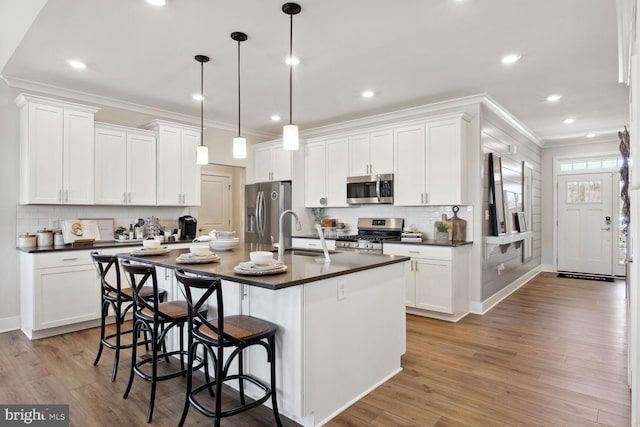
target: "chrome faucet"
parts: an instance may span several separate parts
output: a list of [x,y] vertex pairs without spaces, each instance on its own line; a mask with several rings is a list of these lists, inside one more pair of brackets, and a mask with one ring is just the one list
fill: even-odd
[[296,229],[301,231],[302,226],[296,213],[292,210],[286,210],[280,215],[279,222],[279,232],[278,255],[278,262],[282,262],[283,257],[285,248],[284,247],[284,238],[283,221],[285,214],[289,213],[295,218],[296,224]]

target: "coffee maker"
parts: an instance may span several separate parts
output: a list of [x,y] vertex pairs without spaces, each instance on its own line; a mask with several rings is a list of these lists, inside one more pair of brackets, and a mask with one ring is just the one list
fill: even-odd
[[197,220],[193,216],[187,215],[188,216],[183,216],[178,219],[178,225],[181,231],[181,238],[184,240],[192,240],[196,238],[197,226]]

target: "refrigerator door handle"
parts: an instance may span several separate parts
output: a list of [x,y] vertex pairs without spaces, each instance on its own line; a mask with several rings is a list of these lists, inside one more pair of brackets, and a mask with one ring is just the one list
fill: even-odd
[[259,190],[258,197],[258,202],[257,206],[259,215],[258,216],[258,232],[260,237],[264,237],[265,225],[265,209],[264,192]]

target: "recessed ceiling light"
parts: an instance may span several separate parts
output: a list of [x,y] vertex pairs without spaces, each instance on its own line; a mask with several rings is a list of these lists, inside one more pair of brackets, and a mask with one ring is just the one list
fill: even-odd
[[546,100],[550,102],[555,102],[561,99],[562,97],[562,95],[556,94],[552,94],[547,97]]
[[567,118],[563,120],[563,123],[567,124],[571,124],[575,122],[576,119],[574,118]]
[[300,63],[300,59],[294,56],[290,57],[287,57],[285,60],[286,63],[290,65],[297,65]]
[[201,101],[204,100],[204,96],[198,93],[196,93],[192,95],[192,98],[197,101]]
[[87,68],[86,64],[81,61],[77,60],[70,60],[72,59],[66,61],[72,67],[76,69],[83,69]]
[[271,118],[271,120],[275,122],[279,122],[281,119],[282,118],[278,115],[272,115]]
[[587,138],[593,138],[597,135],[594,133],[589,133],[585,135]]
[[165,6],[166,4],[166,0],[146,0],[147,2],[148,3],[154,6]]
[[521,57],[521,55],[515,54],[511,54],[504,56],[501,60],[502,63],[507,64],[511,64],[517,62]]
[[362,96],[366,98],[370,98],[374,96],[374,92],[370,90],[366,90],[362,92]]

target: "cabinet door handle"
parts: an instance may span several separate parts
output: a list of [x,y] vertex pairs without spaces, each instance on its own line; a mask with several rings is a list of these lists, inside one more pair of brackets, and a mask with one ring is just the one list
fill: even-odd
[[424,204],[424,193],[421,193],[421,204]]
[[414,261],[412,260],[410,260],[410,271],[414,271],[413,269],[413,265]]
[[72,258],[63,258],[62,261],[74,261],[79,259],[76,257]]
[[64,202],[67,203],[68,203],[68,190],[65,190],[64,195],[65,193],[65,198]]
[[131,192],[129,192],[128,195],[128,202],[131,203]]
[[123,192],[123,203],[126,203],[127,201],[127,196],[126,192]]
[[425,202],[424,202],[425,204],[429,203],[429,200],[428,193],[425,193]]
[[58,190],[58,202],[62,203],[63,202],[62,197],[62,190]]
[[414,254],[418,254],[421,252],[417,251],[410,250],[407,252]]

